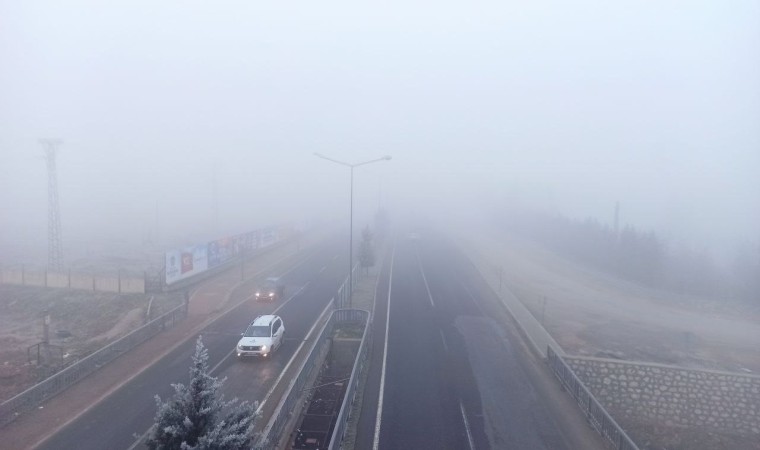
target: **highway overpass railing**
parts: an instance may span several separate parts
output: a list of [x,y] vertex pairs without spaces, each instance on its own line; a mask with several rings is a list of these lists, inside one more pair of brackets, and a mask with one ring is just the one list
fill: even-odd
[[552,370],[565,388],[573,397],[592,426],[618,450],[640,450],[636,445],[605,409],[601,405],[562,358],[548,345],[547,350],[547,359]]
[[329,450],[335,450],[340,449],[346,431],[347,425],[358,388],[359,379],[367,359],[370,324],[369,319],[370,315],[369,311],[349,309],[347,310],[338,310],[333,313],[338,317],[338,322],[363,322],[365,326],[360,345],[351,374],[346,392],[342,402],[335,426],[332,435],[330,439]]
[[182,304],[160,316],[121,338],[83,358],[12,398],[0,404],[0,427],[10,423],[24,412],[30,410],[60,393],[79,381],[133,348],[166,329],[171,327],[187,315],[187,304]]
[[[268,423],[257,439],[254,449],[259,450],[265,450],[276,449],[281,439],[288,430],[292,419],[300,413],[299,403],[302,402],[307,385],[319,371],[330,349],[333,332],[337,324],[348,322],[364,321],[365,329],[360,346],[359,354],[363,365],[367,350],[367,331],[369,322],[369,312],[364,310],[344,309],[337,309],[332,312],[312,345],[308,355],[300,367],[297,375],[290,383]],[[334,428],[332,441],[335,441],[334,436],[343,436],[350,406],[346,406],[346,397],[352,399],[355,395],[358,375],[357,365],[358,359],[353,368],[346,395],[338,417],[338,422]],[[348,297],[348,277],[338,290],[337,295],[330,300],[330,304],[337,306],[346,304]],[[353,283],[355,288],[359,272],[359,266],[355,265],[353,269]]]

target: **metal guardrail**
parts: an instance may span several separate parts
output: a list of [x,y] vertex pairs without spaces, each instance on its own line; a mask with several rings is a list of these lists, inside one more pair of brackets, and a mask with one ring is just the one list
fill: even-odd
[[338,310],[333,313],[338,317],[338,322],[355,322],[360,321],[365,324],[364,331],[357,356],[354,363],[349,382],[333,431],[328,448],[330,450],[335,450],[340,449],[357,391],[359,377],[362,372],[367,357],[368,341],[370,326],[369,319],[370,315],[369,311],[352,309],[350,310]]
[[179,320],[185,317],[187,313],[186,305],[182,304],[151,321],[139,328],[60,371],[12,398],[0,404],[0,427],[11,422],[24,412],[29,410],[48,400],[128,351],[164,330],[173,326]]
[[601,405],[585,386],[561,357],[550,346],[546,348],[548,362],[553,371],[562,384],[577,402],[587,419],[597,431],[601,435],[613,444],[614,448],[618,450],[639,450],[639,448]]
[[331,333],[324,330],[332,330],[334,321],[332,315],[326,322],[307,357],[300,367],[298,374],[291,382],[287,388],[287,392],[273,414],[273,418],[261,434],[254,449],[259,450],[277,449],[277,444],[294,412],[298,403],[301,399],[306,383],[311,377],[314,370],[319,370],[320,363],[325,358],[330,347],[330,343],[328,339]]
[[[276,449],[277,445],[294,413],[298,404],[302,399],[307,382],[320,367],[330,349],[332,333],[337,322],[346,321],[353,318],[351,312],[358,311],[366,313],[369,321],[369,312],[358,310],[345,310],[337,309],[331,314],[311,348],[307,357],[301,365],[297,375],[290,383],[284,395],[269,422],[256,441],[255,450],[267,450]],[[330,300],[330,304],[337,305],[344,305],[348,298],[348,290],[346,286],[350,277],[346,278],[339,288],[336,296]],[[354,277],[354,288],[357,284],[358,264],[353,267]],[[356,386],[355,367],[352,372],[351,385]]]

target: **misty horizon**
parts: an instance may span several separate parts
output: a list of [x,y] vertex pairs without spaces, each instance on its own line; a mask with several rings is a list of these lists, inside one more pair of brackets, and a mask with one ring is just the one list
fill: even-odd
[[489,3],[467,8],[449,3],[366,7],[350,4],[321,3],[292,9],[279,5],[148,4],[94,5],[85,2],[1,5],[0,58],[8,70],[0,71],[0,248],[45,249],[47,236],[47,174],[39,138],[62,138],[57,160],[63,242],[171,236],[242,232],[271,224],[314,220],[341,223],[347,218],[349,170],[312,156],[316,152],[353,163],[392,154],[392,161],[356,169],[354,191],[357,219],[368,220],[380,204],[399,217],[411,211],[438,217],[483,214],[517,204],[578,219],[590,217],[611,225],[616,201],[621,203],[620,223],[655,231],[670,242],[727,253],[748,242],[758,246],[760,219],[760,69],[760,16],[757,3],[736,1],[726,5],[679,3],[619,6],[589,2],[545,6]]

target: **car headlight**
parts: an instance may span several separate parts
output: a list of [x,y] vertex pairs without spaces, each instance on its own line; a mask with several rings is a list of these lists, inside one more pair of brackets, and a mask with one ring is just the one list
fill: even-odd
[[256,292],[255,294],[257,297],[260,296],[260,292]]
[[273,297],[274,295],[273,291],[272,293],[271,291],[269,294],[270,297]]
[[262,351],[266,351],[267,350],[267,346],[266,345],[262,345],[261,348]]

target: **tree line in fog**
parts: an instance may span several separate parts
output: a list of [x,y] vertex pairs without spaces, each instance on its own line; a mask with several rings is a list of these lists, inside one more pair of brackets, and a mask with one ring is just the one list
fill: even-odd
[[724,300],[740,300],[760,304],[760,245],[754,244],[741,247],[730,264],[718,264],[708,250],[671,245],[652,231],[644,231],[628,225],[616,230],[613,226],[605,225],[594,219],[574,220],[563,216],[524,211],[503,213],[498,217],[501,225],[537,241],[554,251],[594,267],[647,286],[665,289],[679,293],[712,297]]

